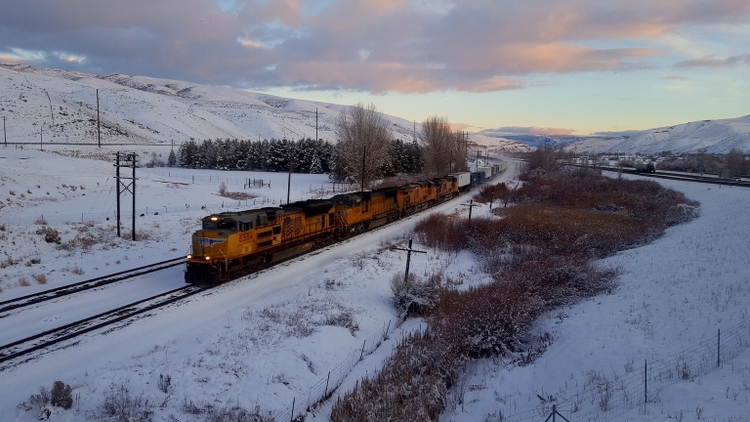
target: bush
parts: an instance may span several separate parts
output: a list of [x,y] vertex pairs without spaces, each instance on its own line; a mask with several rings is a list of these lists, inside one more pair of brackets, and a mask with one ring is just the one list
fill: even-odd
[[53,387],[50,394],[51,399],[50,401],[53,406],[61,407],[66,410],[71,408],[73,403],[72,394],[72,388],[68,385],[60,381],[56,381],[53,383]]
[[414,230],[417,235],[419,243],[429,247],[435,248],[451,252],[456,252],[465,248],[467,244],[467,240],[465,230],[465,223],[455,216],[437,213],[434,213],[418,222]]
[[24,402],[19,406],[29,410],[36,408],[40,412],[39,420],[47,420],[50,415],[50,410],[46,407],[49,405],[60,407],[67,410],[71,408],[73,403],[72,392],[72,388],[61,381],[54,381],[52,390],[48,391],[45,387],[39,387],[39,394],[31,395],[28,400],[29,405]]
[[421,281],[411,272],[406,281],[402,274],[394,274],[390,284],[393,295],[394,306],[403,314],[407,316],[420,316],[434,307],[438,297],[439,286],[432,283]]
[[[430,328],[428,332],[413,334],[402,341],[377,375],[363,380],[334,404],[331,421],[407,420],[436,420],[446,403],[446,392],[456,380],[461,365],[465,360],[484,357],[506,356],[518,364],[530,364],[552,340],[548,333],[537,339],[530,337],[529,329],[538,317],[548,311],[614,289],[615,271],[595,268],[590,261],[651,241],[668,227],[697,217],[697,203],[687,200],[684,195],[651,182],[621,180],[602,177],[598,172],[586,169],[560,172],[540,171],[524,176],[525,186],[513,191],[515,206],[495,210],[501,219],[477,218],[470,226],[455,216],[435,214],[420,221],[414,229],[421,244],[451,252],[470,248],[495,279],[492,283],[463,291],[430,289],[422,283],[395,276],[391,284],[395,304],[400,310],[424,315]],[[433,292],[439,292],[438,300],[433,299]]]
[[456,382],[461,361],[456,353],[451,353],[450,345],[444,344],[443,340],[431,330],[423,332],[411,333],[399,343],[393,355],[387,358],[380,372],[371,379],[366,378],[356,384],[353,390],[336,400],[330,418],[331,422],[356,421],[420,421],[437,420],[447,402],[447,390]]
[[44,236],[45,241],[48,243],[54,243],[59,244],[61,243],[61,239],[58,231],[48,226],[44,226],[36,230],[36,234]]
[[268,412],[261,411],[260,406],[256,406],[251,412],[239,406],[229,406],[222,408],[218,408],[211,404],[196,404],[191,400],[185,399],[182,406],[182,412],[191,415],[204,415],[204,420],[208,422],[224,422],[228,421],[235,422],[273,422],[277,420]]
[[136,397],[131,396],[128,389],[125,385],[116,386],[113,383],[105,394],[105,401],[103,405],[100,409],[100,419],[107,419],[119,422],[151,422],[153,413],[153,406],[148,399],[144,399],[143,395]]

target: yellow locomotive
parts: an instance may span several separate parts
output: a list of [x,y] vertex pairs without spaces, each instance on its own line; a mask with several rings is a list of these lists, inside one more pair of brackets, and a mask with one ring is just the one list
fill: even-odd
[[192,235],[192,252],[187,257],[186,282],[193,284],[214,284],[252,272],[270,263],[280,261],[318,247],[333,243],[337,240],[372,229],[433,206],[457,195],[459,190],[456,178],[448,177],[398,187],[378,189],[371,191],[337,195],[331,198],[302,201],[281,206],[234,212],[226,212],[210,215],[202,219],[202,227]]

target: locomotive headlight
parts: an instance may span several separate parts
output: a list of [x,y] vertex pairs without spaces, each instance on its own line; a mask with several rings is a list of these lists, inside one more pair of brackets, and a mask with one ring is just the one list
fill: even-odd
[[207,260],[207,261],[211,259],[208,255],[207,257],[206,255],[205,260]]
[[211,219],[212,222],[214,222],[218,221],[218,217],[214,216],[212,216]]
[[192,259],[192,254],[188,254],[187,257],[187,259]]

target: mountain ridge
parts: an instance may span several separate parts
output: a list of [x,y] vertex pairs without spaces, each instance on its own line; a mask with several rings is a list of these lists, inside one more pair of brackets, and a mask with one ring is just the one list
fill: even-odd
[[[315,138],[336,142],[335,121],[347,106],[328,103],[286,98],[225,87],[214,87],[183,81],[117,73],[101,76],[82,72],[0,63],[0,112],[7,118],[7,141],[14,143],[46,143],[98,143],[97,120],[101,123],[101,144],[166,144],[209,139],[290,139]],[[393,137],[405,140],[415,139],[414,122],[399,117],[382,114],[390,121]],[[472,142],[500,151],[525,151],[528,147],[516,142],[479,137]],[[97,94],[99,102],[97,118]]]

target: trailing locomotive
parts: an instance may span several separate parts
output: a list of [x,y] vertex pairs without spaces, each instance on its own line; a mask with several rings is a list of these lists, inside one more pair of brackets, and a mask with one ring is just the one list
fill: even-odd
[[280,261],[316,248],[334,243],[339,240],[383,225],[423,210],[456,196],[462,187],[457,177],[451,176],[395,187],[369,191],[336,195],[329,199],[316,199],[296,202],[280,206],[234,212],[226,212],[209,215],[202,219],[202,227],[192,235],[192,252],[187,257],[185,281],[192,284],[215,284],[250,273],[268,264]]

